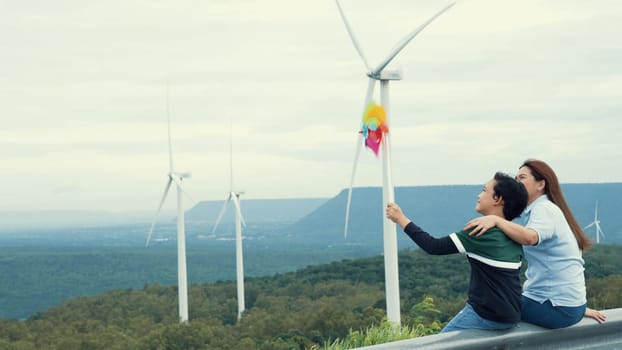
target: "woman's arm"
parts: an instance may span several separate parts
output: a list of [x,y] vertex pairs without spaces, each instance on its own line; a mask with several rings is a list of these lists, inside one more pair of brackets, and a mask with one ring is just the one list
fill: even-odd
[[464,230],[473,229],[469,234],[471,236],[475,235],[478,237],[485,233],[486,231],[495,226],[505,233],[512,240],[522,245],[533,245],[537,244],[539,239],[536,231],[495,215],[487,215],[470,220],[465,226]]

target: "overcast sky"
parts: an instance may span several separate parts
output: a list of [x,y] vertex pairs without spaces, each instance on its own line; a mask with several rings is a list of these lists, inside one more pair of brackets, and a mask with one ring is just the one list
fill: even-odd
[[[175,171],[192,171],[192,178],[184,182],[186,192],[196,201],[224,199],[229,188],[229,129],[233,130],[234,188],[245,191],[244,198],[333,197],[349,183],[367,83],[366,69],[351,43],[333,0],[233,0],[33,1],[0,0],[0,108],[1,210],[56,209],[90,209],[116,211],[155,211],[167,178],[168,164],[166,109],[166,81],[170,87],[170,112]],[[514,173],[525,158],[540,158],[552,164],[562,182],[622,182],[622,3],[618,0],[590,2],[569,0],[525,1],[463,0],[431,24],[402,51],[387,69],[401,69],[403,80],[390,83],[390,128],[395,186],[485,183],[497,169]],[[342,0],[341,4],[371,64],[376,65],[402,37],[446,5],[450,1],[373,0]],[[381,162],[368,150],[363,149],[354,186],[381,186]],[[175,199],[171,195],[166,208],[175,208]]]

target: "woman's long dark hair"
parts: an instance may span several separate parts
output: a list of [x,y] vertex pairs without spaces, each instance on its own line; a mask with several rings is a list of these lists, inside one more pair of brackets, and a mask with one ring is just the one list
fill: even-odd
[[537,181],[545,180],[545,192],[551,201],[559,207],[563,213],[576,239],[580,249],[584,251],[593,245],[590,239],[585,234],[572,213],[565,199],[557,177],[555,173],[551,167],[543,161],[532,159],[528,159],[522,164],[520,168],[527,166],[531,170],[532,174]]

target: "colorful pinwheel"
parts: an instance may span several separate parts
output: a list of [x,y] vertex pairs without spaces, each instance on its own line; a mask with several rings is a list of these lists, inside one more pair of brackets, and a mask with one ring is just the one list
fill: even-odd
[[365,141],[365,145],[373,151],[376,156],[378,156],[379,149],[382,141],[383,135],[389,131],[386,122],[386,113],[384,107],[381,105],[377,105],[374,101],[370,101],[365,110],[362,120],[362,128],[361,133],[363,134]]

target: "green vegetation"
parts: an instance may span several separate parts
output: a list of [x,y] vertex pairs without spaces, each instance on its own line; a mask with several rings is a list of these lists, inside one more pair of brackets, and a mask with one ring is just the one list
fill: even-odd
[[[332,342],[325,342],[323,349],[328,350],[343,350],[378,344],[395,341],[409,339],[436,333],[441,330],[440,324],[436,318],[441,312],[435,308],[433,298],[427,296],[421,303],[417,304],[411,308],[409,316],[411,322],[398,328],[394,325],[384,321],[378,326],[373,325],[363,330],[350,330],[347,336],[343,339],[338,339]],[[320,347],[312,347],[316,350]]]
[[[174,244],[133,247],[10,247],[0,248],[0,318],[26,319],[36,312],[41,312],[68,299],[81,296],[98,295],[112,289],[140,289],[146,284],[177,285],[177,250]],[[373,255],[370,250],[351,247],[341,247],[333,249],[316,246],[278,246],[273,243],[267,247],[250,241],[245,248],[245,274],[250,277],[265,276],[294,271],[309,266],[346,258],[351,259]],[[187,251],[188,280],[190,285],[235,280],[235,254],[234,241],[199,243],[193,243]]]
[[[267,349],[344,349],[436,333],[465,303],[470,267],[463,256],[434,257],[418,251],[405,250],[399,253],[403,328],[395,329],[384,321],[383,258],[379,257],[350,260],[308,267],[297,271],[277,274],[271,277],[253,277],[246,280],[246,312],[238,323],[235,283],[222,281],[208,284],[192,284],[189,290],[190,323],[179,325],[177,317],[177,287],[146,283],[142,288],[111,290],[101,295],[74,298],[44,312],[34,314],[25,321],[0,320],[0,349]],[[598,246],[586,252],[589,306],[599,309],[621,307],[622,263],[618,258],[622,252],[622,247]]]

